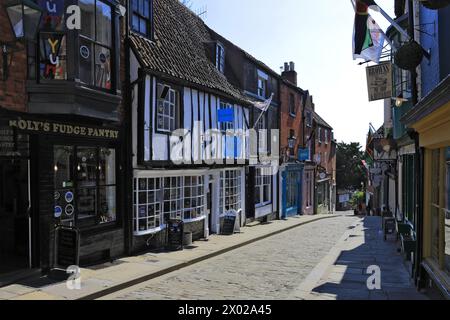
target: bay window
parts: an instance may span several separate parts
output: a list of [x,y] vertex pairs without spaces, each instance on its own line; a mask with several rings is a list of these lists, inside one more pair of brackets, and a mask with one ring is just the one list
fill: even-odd
[[175,177],[161,177],[143,178],[139,177],[134,179],[134,192],[133,196],[134,202],[133,210],[134,214],[134,235],[142,235],[157,232],[163,229],[168,219],[188,221],[204,218],[206,214],[205,201],[205,189],[203,176],[177,176]]
[[111,90],[112,80],[112,70],[111,57],[113,43],[112,42],[112,8],[107,4],[99,0],[79,0],[79,4],[81,12],[81,29],[79,35],[79,77],[81,82],[87,85],[107,90]]
[[241,184],[242,186],[241,178],[241,174],[240,170],[226,170],[221,172],[220,189],[220,198],[219,209],[222,215],[229,211],[232,210],[238,211],[242,208],[241,195]]
[[255,206],[264,206],[272,202],[271,198],[272,188],[272,169],[273,168],[269,167],[256,168],[255,185]]

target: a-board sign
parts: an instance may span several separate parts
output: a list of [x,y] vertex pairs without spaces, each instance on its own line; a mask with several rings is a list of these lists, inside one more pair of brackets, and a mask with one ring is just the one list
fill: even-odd
[[236,215],[234,215],[228,214],[224,216],[223,227],[222,225],[221,234],[224,235],[232,235],[234,234],[236,219]]
[[168,244],[169,250],[173,250],[174,251],[179,250],[183,250],[183,240],[184,228],[183,221],[177,220],[169,220],[168,225]]
[[57,265],[60,267],[66,268],[70,266],[79,264],[79,234],[78,230],[72,228],[62,227],[57,227]]

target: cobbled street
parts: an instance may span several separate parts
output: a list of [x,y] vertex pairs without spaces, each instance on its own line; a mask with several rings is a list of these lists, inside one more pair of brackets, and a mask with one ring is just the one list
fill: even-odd
[[299,286],[317,264],[323,259],[353,223],[357,222],[357,218],[352,216],[337,216],[336,218],[321,220],[308,224],[252,244],[155,279],[143,283],[105,297],[102,299],[149,300],[172,299],[214,299],[240,299],[244,300],[259,299],[287,299],[292,291]]

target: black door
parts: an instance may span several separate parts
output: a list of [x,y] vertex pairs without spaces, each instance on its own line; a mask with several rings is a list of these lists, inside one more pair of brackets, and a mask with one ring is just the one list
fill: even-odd
[[29,205],[28,188],[28,160],[24,159],[0,159],[0,274],[15,271],[29,267],[29,220],[28,209]]

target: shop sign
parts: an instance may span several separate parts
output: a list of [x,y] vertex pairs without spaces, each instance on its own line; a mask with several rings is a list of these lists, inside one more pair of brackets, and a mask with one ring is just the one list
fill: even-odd
[[298,152],[298,155],[299,161],[305,161],[309,159],[309,148],[300,148]]
[[218,122],[220,123],[233,122],[234,120],[234,110],[232,109],[219,109],[218,112]]
[[389,62],[385,62],[374,66],[370,66],[366,68],[367,82],[368,88],[369,102],[385,99],[389,99],[393,97],[392,90],[392,64]]
[[28,157],[28,137],[25,135],[17,134],[17,132],[8,126],[0,126],[0,156],[10,157],[14,156],[15,157]]
[[9,127],[24,131],[48,134],[55,134],[82,137],[112,139],[119,139],[119,130],[100,127],[96,127],[53,122],[47,121],[43,121],[19,119],[15,119],[13,120],[9,120]]

